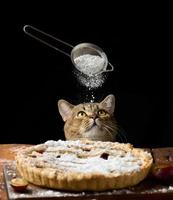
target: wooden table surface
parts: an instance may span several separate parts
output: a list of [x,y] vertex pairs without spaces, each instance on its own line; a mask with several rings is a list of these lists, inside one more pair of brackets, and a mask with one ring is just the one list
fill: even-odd
[[15,159],[14,158],[16,154],[17,151],[27,146],[28,146],[30,145],[20,144],[0,144],[0,200],[8,200],[6,191],[5,186],[3,175],[3,165],[6,163],[10,162]]
[[[20,144],[0,144],[0,200],[6,200],[8,199],[5,186],[3,174],[3,165],[6,164],[11,163],[11,161],[13,161],[15,156],[18,151],[27,146],[31,146],[32,145]],[[161,197],[163,197],[160,199],[169,199],[173,199],[173,192],[168,196],[164,196],[167,194],[158,194],[150,196],[147,196],[148,199],[157,199]],[[171,162],[173,162],[173,147],[169,148],[169,149],[171,152]],[[128,195],[125,199],[129,199]],[[109,196],[109,199],[114,199],[114,197],[110,198]],[[156,150],[155,152],[157,155],[157,149],[154,150]],[[105,198],[106,197],[102,198],[105,199]],[[162,150],[163,152],[163,147]],[[147,198],[142,198],[145,199]],[[165,147],[164,149],[166,149]],[[124,197],[126,197],[125,195]],[[100,197],[99,199],[101,199]],[[120,199],[119,197],[118,199]],[[150,197],[152,198],[149,198]]]

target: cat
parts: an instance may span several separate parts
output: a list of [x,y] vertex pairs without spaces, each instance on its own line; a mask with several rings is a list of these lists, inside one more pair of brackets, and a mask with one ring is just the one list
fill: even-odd
[[118,128],[117,123],[113,114],[114,114],[115,102],[115,98],[113,94],[107,96],[104,100],[99,103],[82,103],[78,105],[73,105],[70,103],[62,99],[58,101],[58,108],[59,112],[62,117],[63,121],[65,122],[64,129],[65,136],[66,140],[76,140],[87,139],[97,141],[116,141],[116,137],[118,130]]

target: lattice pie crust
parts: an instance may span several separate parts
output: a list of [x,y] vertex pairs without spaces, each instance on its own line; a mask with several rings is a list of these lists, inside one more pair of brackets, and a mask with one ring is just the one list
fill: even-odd
[[123,188],[136,185],[146,177],[152,164],[152,158],[151,154],[143,150],[144,149],[135,148],[130,144],[94,141],[65,141],[60,140],[56,141],[48,141],[42,144],[29,147],[19,152],[16,157],[16,162],[17,168],[22,177],[33,184],[45,187],[63,190],[76,191],[100,191]]

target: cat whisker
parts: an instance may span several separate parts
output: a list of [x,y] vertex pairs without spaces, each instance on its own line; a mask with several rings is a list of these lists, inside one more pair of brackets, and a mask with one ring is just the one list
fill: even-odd
[[118,134],[116,135],[120,138],[121,142],[125,143],[124,142],[124,141],[120,134]]
[[105,127],[109,130],[114,132],[115,131],[118,129],[114,128],[116,127],[112,125],[111,127],[111,125],[103,124],[103,127]]
[[127,143],[128,142],[127,137],[125,133],[126,133],[125,130],[120,127],[117,129],[119,130],[117,136],[120,138],[122,142]]
[[113,136],[112,131],[110,131],[107,127],[103,127],[106,131],[111,137],[112,139]]

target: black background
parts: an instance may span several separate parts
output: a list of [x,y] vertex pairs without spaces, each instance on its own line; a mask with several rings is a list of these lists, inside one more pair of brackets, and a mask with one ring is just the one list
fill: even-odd
[[63,5],[58,3],[57,5],[45,4],[43,8],[41,4],[37,7],[34,3],[29,5],[12,5],[5,7],[5,11],[2,17],[1,31],[2,37],[1,55],[2,59],[1,67],[2,83],[1,96],[3,112],[2,111],[1,143],[40,143],[50,139],[64,139],[63,128],[63,122],[57,110],[57,101],[62,98],[74,104],[85,101],[87,90],[80,86],[72,72],[73,66],[70,59],[66,56],[42,44],[26,35],[22,30],[24,24],[30,24],[65,41],[70,43],[74,46],[82,42],[91,42],[101,47],[107,55],[109,60],[115,67],[114,72],[110,73],[106,82],[103,87],[95,91],[96,100],[100,101],[107,95],[113,93],[116,98],[116,102],[115,115],[119,124],[126,133],[127,141],[137,146],[153,147],[168,146],[172,146],[172,136],[173,132],[172,123],[173,108],[172,93],[172,78],[170,58],[171,54],[169,49],[172,48],[171,30],[169,24],[169,16],[163,17],[162,12],[158,11],[153,13],[153,9],[145,11],[139,10],[135,12],[131,11],[126,15],[124,10],[115,5],[100,4],[95,6],[90,2],[82,2],[77,7],[66,2]]

